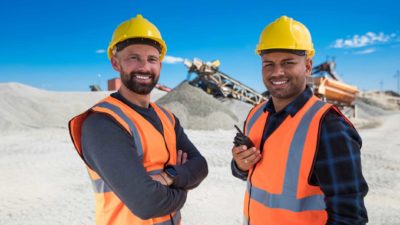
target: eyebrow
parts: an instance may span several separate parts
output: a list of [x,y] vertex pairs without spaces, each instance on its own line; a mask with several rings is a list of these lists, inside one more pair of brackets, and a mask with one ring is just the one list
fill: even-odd
[[[134,52],[128,52],[127,55],[130,56],[135,55],[133,56],[138,56],[142,57],[142,55],[138,53]],[[152,57],[159,58],[159,55],[157,54],[150,54],[143,57],[149,58],[147,57]]]
[[[294,58],[288,57],[290,58],[285,58],[279,61],[287,61],[296,60],[296,58]],[[264,63],[265,62],[273,62],[275,61],[268,59],[266,59],[261,61]]]
[[159,55],[155,55],[151,54],[152,55],[148,55],[147,57],[158,58],[159,58]]

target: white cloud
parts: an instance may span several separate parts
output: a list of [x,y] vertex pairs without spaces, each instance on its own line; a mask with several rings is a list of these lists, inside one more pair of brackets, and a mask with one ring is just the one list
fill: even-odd
[[388,35],[381,32],[377,34],[373,32],[367,32],[366,34],[362,35],[355,35],[351,38],[345,39],[337,39],[332,45],[333,48],[356,48],[374,45],[376,44],[380,44],[387,43],[391,41],[396,41],[396,36],[398,36],[394,33]]
[[363,50],[354,52],[354,54],[361,55],[370,54],[376,51],[376,49],[374,48],[370,48]]
[[166,55],[163,60],[163,63],[172,64],[180,63],[184,61],[184,59],[180,57],[178,57],[170,56]]
[[102,54],[106,52],[104,49],[99,49],[97,50],[96,51],[97,54]]

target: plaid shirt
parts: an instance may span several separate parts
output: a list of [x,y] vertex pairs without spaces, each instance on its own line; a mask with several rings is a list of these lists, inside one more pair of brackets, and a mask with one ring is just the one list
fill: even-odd
[[[313,169],[309,181],[310,185],[320,186],[325,196],[326,208],[328,215],[327,225],[340,225],[338,224],[359,225],[366,224],[368,220],[367,212],[363,200],[368,191],[368,186],[362,174],[360,152],[362,142],[360,137],[354,127],[347,123],[341,115],[331,108],[326,114],[321,124],[320,138]],[[265,141],[275,129],[277,129],[288,115],[293,117],[304,105],[312,95],[312,90],[306,87],[306,90],[292,102],[281,111],[276,114],[272,99],[266,104],[264,110],[270,112],[265,126],[261,144],[261,152]],[[247,172],[240,171],[232,160],[232,171],[233,175],[244,180],[247,180]]]

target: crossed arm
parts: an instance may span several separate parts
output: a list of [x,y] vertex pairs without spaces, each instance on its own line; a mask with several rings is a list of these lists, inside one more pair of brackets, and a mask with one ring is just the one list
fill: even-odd
[[[204,159],[196,149],[198,156],[190,151],[181,152],[181,161],[184,156],[187,157],[187,161],[176,166],[178,173],[181,171],[182,175],[177,176],[178,185],[172,184],[168,185],[168,179],[164,183],[156,181],[159,177],[151,177],[147,173],[134,149],[134,144],[131,136],[124,131],[119,125],[107,116],[102,114],[94,113],[88,117],[83,126],[82,135],[82,145],[85,160],[91,168],[99,174],[99,175],[109,187],[134,214],[143,219],[147,219],[166,215],[178,210],[184,205],[187,195],[187,191],[184,187],[190,187],[190,185],[197,185],[207,174],[207,166]],[[191,171],[186,171],[188,168],[197,167],[197,164],[202,165],[200,179],[193,182],[185,178],[191,175]]]

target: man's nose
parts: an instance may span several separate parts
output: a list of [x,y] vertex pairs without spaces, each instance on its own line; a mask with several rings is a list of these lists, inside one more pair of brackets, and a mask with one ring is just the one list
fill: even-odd
[[273,75],[277,76],[282,75],[284,75],[284,68],[280,65],[275,65],[273,72]]
[[148,72],[150,69],[150,64],[151,63],[147,62],[147,60],[140,60],[138,64],[138,66],[137,70],[141,72]]

